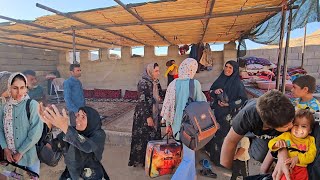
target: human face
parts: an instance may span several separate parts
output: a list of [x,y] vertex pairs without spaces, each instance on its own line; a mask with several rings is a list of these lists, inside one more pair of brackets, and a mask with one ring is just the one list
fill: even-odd
[[19,101],[23,99],[22,98],[27,94],[27,89],[26,85],[24,81],[19,79],[15,79],[15,80],[12,84],[10,88],[12,98],[15,100]]
[[71,71],[71,75],[77,78],[81,77],[81,68],[79,67],[74,67],[73,71]]
[[291,134],[298,138],[304,138],[308,136],[311,131],[311,127],[310,123],[306,117],[300,117],[302,118],[296,117],[294,121],[293,126],[291,130]]
[[291,90],[294,97],[297,98],[305,97],[308,93],[308,88],[306,87],[302,88],[296,84],[293,84],[293,86],[292,90]]
[[224,68],[224,74],[227,76],[231,76],[233,73],[233,66],[230,64],[226,64]]
[[27,85],[29,89],[34,89],[32,88],[36,87],[37,83],[37,80],[35,76],[30,75],[26,75],[27,81]]
[[159,66],[156,66],[153,71],[153,79],[156,79],[154,80],[159,79],[160,73],[160,71]]
[[80,110],[77,115],[76,120],[76,129],[79,131],[84,131],[86,129],[87,125],[87,116],[85,112],[81,110]]
[[279,132],[285,132],[289,130],[293,127],[293,122],[292,121],[287,124],[281,127],[275,128],[275,130],[277,130]]

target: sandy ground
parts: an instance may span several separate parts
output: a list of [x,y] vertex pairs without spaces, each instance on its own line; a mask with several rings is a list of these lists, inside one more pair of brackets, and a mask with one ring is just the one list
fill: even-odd
[[[105,149],[102,162],[111,180],[146,180],[151,179],[145,173],[144,169],[141,167],[129,167],[127,166],[130,148],[129,146],[119,146],[105,145]],[[41,164],[40,179],[47,180],[53,180],[58,179],[60,175],[63,171],[65,167],[64,163],[62,159],[56,167],[51,167],[44,165],[46,164]],[[213,167],[213,171],[219,175],[217,179],[222,180],[229,180],[231,176],[231,173],[224,169],[217,167]],[[250,174],[258,174],[259,165],[257,163],[250,161],[249,166]],[[206,154],[200,151],[198,151],[196,155],[197,159],[196,163],[202,158],[207,158]],[[201,176],[199,172],[196,179],[201,180],[213,179],[211,178]],[[164,176],[155,178],[161,180],[166,180],[170,179],[171,175]],[[202,167],[197,163],[197,171]]]

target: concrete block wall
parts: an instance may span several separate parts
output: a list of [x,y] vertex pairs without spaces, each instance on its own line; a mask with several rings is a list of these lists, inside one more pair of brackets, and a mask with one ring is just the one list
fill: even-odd
[[[164,76],[166,69],[165,63],[169,60],[172,59],[176,60],[176,63],[179,64],[189,56],[187,55],[179,55],[178,50],[178,46],[168,46],[168,56],[157,56],[155,55],[153,46],[144,46],[144,57],[131,57],[131,47],[121,47],[121,59],[117,60],[112,60],[108,58],[107,53],[102,54],[101,60],[93,61],[88,61],[87,51],[82,51],[80,60],[82,72],[81,80],[85,89],[103,88],[106,89],[122,89],[123,94],[125,90],[136,90],[138,81],[141,79],[142,72],[146,64],[156,62],[160,65],[160,82],[164,90],[167,86],[167,80]],[[203,71],[195,75],[195,78],[201,82],[203,90],[208,90],[211,85],[221,72],[222,68],[223,68],[224,56],[228,56],[228,58],[235,59],[236,51],[235,49],[229,49],[229,52],[225,53],[222,51],[213,51],[211,52],[214,58],[214,66],[212,71]],[[66,56],[65,52],[61,52],[59,56],[60,58],[58,68],[63,78],[68,78],[70,74],[68,69],[70,64],[66,60]],[[100,51],[103,52],[108,52],[107,48]]]
[[10,46],[4,45],[0,45],[0,71],[19,72],[23,71],[28,69],[36,71],[39,83],[45,87],[48,87],[45,81],[45,77],[48,73],[52,71],[57,70],[57,66],[59,61],[59,51],[49,51],[40,49],[21,47]]
[[[320,78],[320,73],[319,75],[320,69],[320,46],[312,45],[306,47],[304,55],[304,63],[303,65],[306,70],[308,73],[316,78]],[[247,51],[247,56],[251,56],[262,57],[268,59],[273,62],[276,63],[278,58],[278,49],[258,49],[256,50],[251,50]],[[292,67],[301,66],[302,58],[302,48],[301,46],[299,47],[290,47],[288,51],[288,67]],[[282,56],[282,60],[283,62],[283,58]]]

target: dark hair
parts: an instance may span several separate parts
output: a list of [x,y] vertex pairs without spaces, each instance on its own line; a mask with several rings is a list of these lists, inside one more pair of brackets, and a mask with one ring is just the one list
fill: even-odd
[[26,86],[26,80],[21,74],[17,74],[13,79],[11,83],[11,86],[16,80],[20,79],[19,80],[25,81],[24,82]]
[[29,75],[34,76],[36,76],[36,72],[32,70],[26,70],[21,73],[25,75],[25,76]]
[[154,63],[154,68],[159,67],[158,63]]
[[70,64],[69,70],[71,71],[75,70],[73,69],[77,67],[78,69],[80,66],[80,64]]
[[169,61],[166,62],[166,66],[169,67],[173,64],[172,63],[170,59]]
[[295,117],[297,118],[301,118],[305,117],[309,122],[311,127],[311,129],[315,121],[313,114],[310,110],[306,109],[300,109],[296,112]]
[[293,81],[293,84],[295,84],[299,86],[301,88],[307,87],[309,93],[313,93],[316,89],[316,82],[315,78],[309,75],[307,75],[299,77]]
[[256,107],[262,121],[269,126],[273,128],[278,128],[288,124],[289,123],[293,120],[295,115],[295,111],[294,107],[291,102],[285,95],[280,92],[275,90],[271,90],[258,98]]

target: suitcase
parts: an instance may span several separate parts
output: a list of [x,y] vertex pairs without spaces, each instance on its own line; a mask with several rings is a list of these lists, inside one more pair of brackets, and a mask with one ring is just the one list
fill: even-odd
[[172,174],[179,165],[182,159],[182,144],[173,139],[169,139],[167,136],[167,139],[158,140],[150,141],[148,143],[146,151],[145,166],[145,170],[146,174],[150,177],[156,177],[168,174]]
[[15,180],[36,180],[39,178],[38,174],[35,173],[29,170],[24,167],[18,165],[14,163],[9,163],[8,161],[4,160],[2,161],[0,161],[0,179]]

